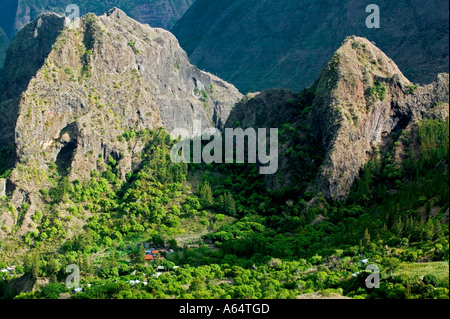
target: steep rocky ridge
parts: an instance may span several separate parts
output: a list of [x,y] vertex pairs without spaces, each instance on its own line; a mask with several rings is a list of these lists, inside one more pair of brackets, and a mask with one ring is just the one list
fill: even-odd
[[317,187],[325,196],[337,199],[345,199],[361,168],[368,162],[375,150],[380,149],[393,132],[402,129],[424,118],[432,118],[447,119],[449,111],[449,74],[440,74],[432,84],[417,88],[404,76],[393,61],[367,39],[352,37],[347,39],[324,70],[317,83],[315,100],[312,108],[311,121],[317,135],[326,150],[326,158],[317,181]]
[[54,43],[60,32],[64,27],[64,18],[58,16],[54,14],[45,14],[35,21],[27,25],[11,44],[5,63],[4,67],[0,72],[0,110],[2,114],[0,121],[0,148],[7,146],[14,142],[14,130],[18,113],[19,105],[22,92],[25,91],[31,79],[42,66],[45,60],[51,51]]
[[[295,136],[281,141],[279,171],[273,176],[266,176],[267,185],[275,190],[287,187],[296,187],[305,188],[304,182],[310,182],[307,188],[315,192],[321,192],[325,197],[342,200],[346,198],[365,164],[378,152],[383,151],[392,140],[393,134],[403,129],[408,129],[417,122],[425,118],[447,119],[449,111],[449,74],[439,74],[433,83],[421,87],[413,84],[405,77],[395,63],[366,38],[349,37],[343,43],[332,59],[323,70],[318,80],[308,89],[299,94],[283,90],[270,90],[257,94],[249,94],[231,113],[227,125],[247,127],[277,127],[283,132],[288,128],[290,137]],[[298,152],[308,154],[298,157]],[[315,174],[313,181],[310,174]],[[294,150],[287,152],[288,147]]]
[[118,161],[123,178],[140,160],[138,154],[145,145],[134,145],[121,137],[126,132],[163,127],[168,131],[178,127],[191,129],[195,120],[201,120],[204,126],[222,127],[233,105],[243,96],[231,85],[208,73],[203,72],[190,64],[186,54],[179,46],[175,37],[167,31],[140,24],[118,9],[114,9],[102,16],[88,15],[79,22],[68,25],[59,33],[42,65],[26,87],[24,76],[14,73],[23,61],[14,59],[25,52],[31,61],[41,57],[41,49],[33,43],[49,26],[48,22],[65,20],[55,14],[45,15],[19,33],[17,39],[31,39],[11,46],[4,71],[7,76],[5,95],[25,88],[16,105],[7,98],[0,109],[2,115],[16,107],[17,119],[13,133],[10,125],[2,135],[8,144],[14,136],[17,163],[10,179],[14,189],[13,200],[18,210],[25,201],[31,204],[29,212],[33,212],[40,203],[39,189],[51,187],[51,166],[56,166],[62,176],[68,176],[70,180],[88,178],[92,169],[101,171],[110,156]]
[[[407,129],[423,118],[448,119],[449,97],[448,74],[440,74],[433,83],[420,87],[410,82],[391,59],[366,38],[347,37],[312,87],[299,93],[275,89],[243,96],[233,86],[192,66],[174,36],[166,31],[139,24],[118,8],[100,17],[88,15],[80,21],[66,26],[63,18],[53,14],[45,15],[22,30],[16,39],[26,40],[11,44],[4,70],[3,98],[0,111],[6,115],[16,106],[17,120],[14,127],[3,128],[4,145],[14,142],[17,163],[6,185],[16,210],[20,211],[24,203],[30,204],[21,224],[20,234],[30,229],[29,215],[43,205],[38,190],[54,187],[54,181],[51,177],[55,170],[70,180],[87,178],[93,170],[103,171],[109,157],[117,161],[122,178],[140,163],[139,151],[145,146],[127,141],[124,133],[163,127],[170,131],[175,127],[191,128],[194,120],[202,120],[203,126],[230,127],[277,127],[281,130],[280,167],[278,174],[266,177],[267,187],[277,190],[291,187],[298,196],[298,190],[309,190],[332,199],[345,199],[364,165],[387,144],[397,131]],[[14,225],[18,216],[11,218],[5,224]],[[54,31],[52,36],[43,30],[51,26]],[[27,58],[19,58],[23,52],[28,52]],[[26,72],[20,69],[22,65],[29,66]],[[44,43],[37,49],[36,43]]]
[[[149,24],[153,27],[160,27],[169,30],[174,24],[185,12],[193,2],[193,0],[154,0],[148,1],[142,0],[126,1],[122,0],[106,1],[99,0],[91,1],[51,0],[0,0],[0,6],[2,10],[0,13],[0,29],[2,28],[10,40],[11,38],[27,24],[36,19],[43,14],[52,12],[63,15],[68,5],[74,3],[79,6],[82,15],[91,12],[100,15],[104,13],[112,7],[115,6],[120,8],[133,18],[140,22]],[[6,51],[7,43],[1,41],[2,36],[0,30],[0,67],[3,63],[2,56],[2,51]]]
[[323,66],[329,61],[344,39],[350,35],[362,36],[376,42],[377,46],[395,61],[403,72],[411,81],[419,83],[431,83],[439,72],[448,72],[449,4],[446,0],[410,1],[400,1],[382,0],[376,2],[381,11],[381,29],[367,29],[365,22],[367,17],[366,6],[375,2],[367,0],[328,0],[324,1],[308,0],[263,1],[251,0],[220,1],[197,0],[172,29],[194,64],[209,71],[234,84],[244,93],[259,91],[271,88],[285,88],[297,91],[311,85],[318,77]]

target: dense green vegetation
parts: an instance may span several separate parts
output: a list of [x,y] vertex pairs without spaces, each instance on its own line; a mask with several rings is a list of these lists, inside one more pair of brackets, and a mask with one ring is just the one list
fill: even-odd
[[[399,132],[391,147],[403,145],[404,160],[400,163],[393,152],[382,152],[366,166],[346,202],[332,202],[301,187],[290,191],[269,192],[256,166],[243,164],[175,164],[170,161],[169,151],[173,143],[163,129],[155,131],[126,132],[123,137],[131,145],[139,139],[147,145],[141,155],[142,165],[126,175],[126,182],[120,179],[117,158],[98,159],[105,167],[104,172],[93,171],[90,180],[70,182],[54,170],[55,188],[40,191],[47,204],[46,210],[32,215],[38,231],[28,233],[17,244],[29,246],[30,251],[21,256],[11,257],[4,252],[12,247],[1,243],[0,268],[6,267],[6,262],[17,266],[13,272],[0,273],[0,295],[6,298],[56,298],[62,294],[73,298],[295,298],[303,294],[319,292],[324,295],[335,293],[354,298],[449,298],[448,262],[449,258],[448,223],[444,223],[444,214],[449,206],[448,179],[449,141],[449,121],[423,120],[412,129]],[[12,287],[13,280],[23,274],[31,278],[48,277],[51,282],[35,292],[18,294]],[[64,267],[73,263],[80,267],[83,291],[75,294],[63,284],[68,275]],[[151,247],[173,249],[172,253],[155,262],[145,263],[143,242]],[[364,282],[369,274],[365,269],[369,263],[381,268],[380,289],[368,289]],[[310,148],[303,157],[312,157],[317,150]],[[78,228],[74,237],[70,230]],[[162,265],[165,271],[157,270]]]

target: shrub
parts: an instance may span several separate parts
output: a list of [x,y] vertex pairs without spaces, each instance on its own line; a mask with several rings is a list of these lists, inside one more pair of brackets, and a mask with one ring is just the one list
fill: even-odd
[[376,99],[378,99],[382,101],[385,99],[386,93],[386,87],[378,81],[375,81],[374,85],[370,90],[370,96]]
[[439,283],[439,281],[437,277],[435,275],[431,274],[427,274],[423,279],[424,284],[429,285],[433,285],[431,286],[437,287]]

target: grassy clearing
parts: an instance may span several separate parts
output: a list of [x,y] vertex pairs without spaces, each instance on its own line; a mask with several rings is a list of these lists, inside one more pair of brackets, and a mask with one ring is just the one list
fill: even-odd
[[402,263],[399,268],[394,275],[406,274],[412,278],[417,279],[426,275],[431,274],[435,275],[441,283],[447,283],[448,287],[449,279],[449,262],[431,262],[429,263]]
[[227,224],[229,225],[236,221],[236,219],[232,217],[228,216],[224,216],[224,219],[220,221],[216,219],[216,214],[210,213],[212,212],[207,212],[206,216],[196,216],[189,218],[181,218],[181,227],[185,232],[181,235],[175,237],[179,245],[180,244],[187,244],[198,241],[204,235],[208,233],[216,230],[222,226]]

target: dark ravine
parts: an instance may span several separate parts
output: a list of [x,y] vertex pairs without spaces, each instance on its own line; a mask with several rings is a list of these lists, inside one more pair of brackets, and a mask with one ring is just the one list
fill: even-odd
[[248,0],[226,1],[198,0],[172,29],[194,64],[209,71],[234,84],[244,93],[258,91],[271,88],[284,88],[297,91],[311,85],[318,77],[323,66],[329,61],[344,39],[350,35],[365,37],[372,41],[399,65],[400,69],[410,81],[423,84],[432,82],[438,73],[449,71],[448,45],[449,35],[448,1],[442,0],[414,1],[397,1],[385,0],[377,1],[381,11],[381,29],[368,29],[364,23],[368,15],[365,11],[367,5],[374,2],[357,0],[346,1],[334,0],[320,1],[306,0],[266,1]]

